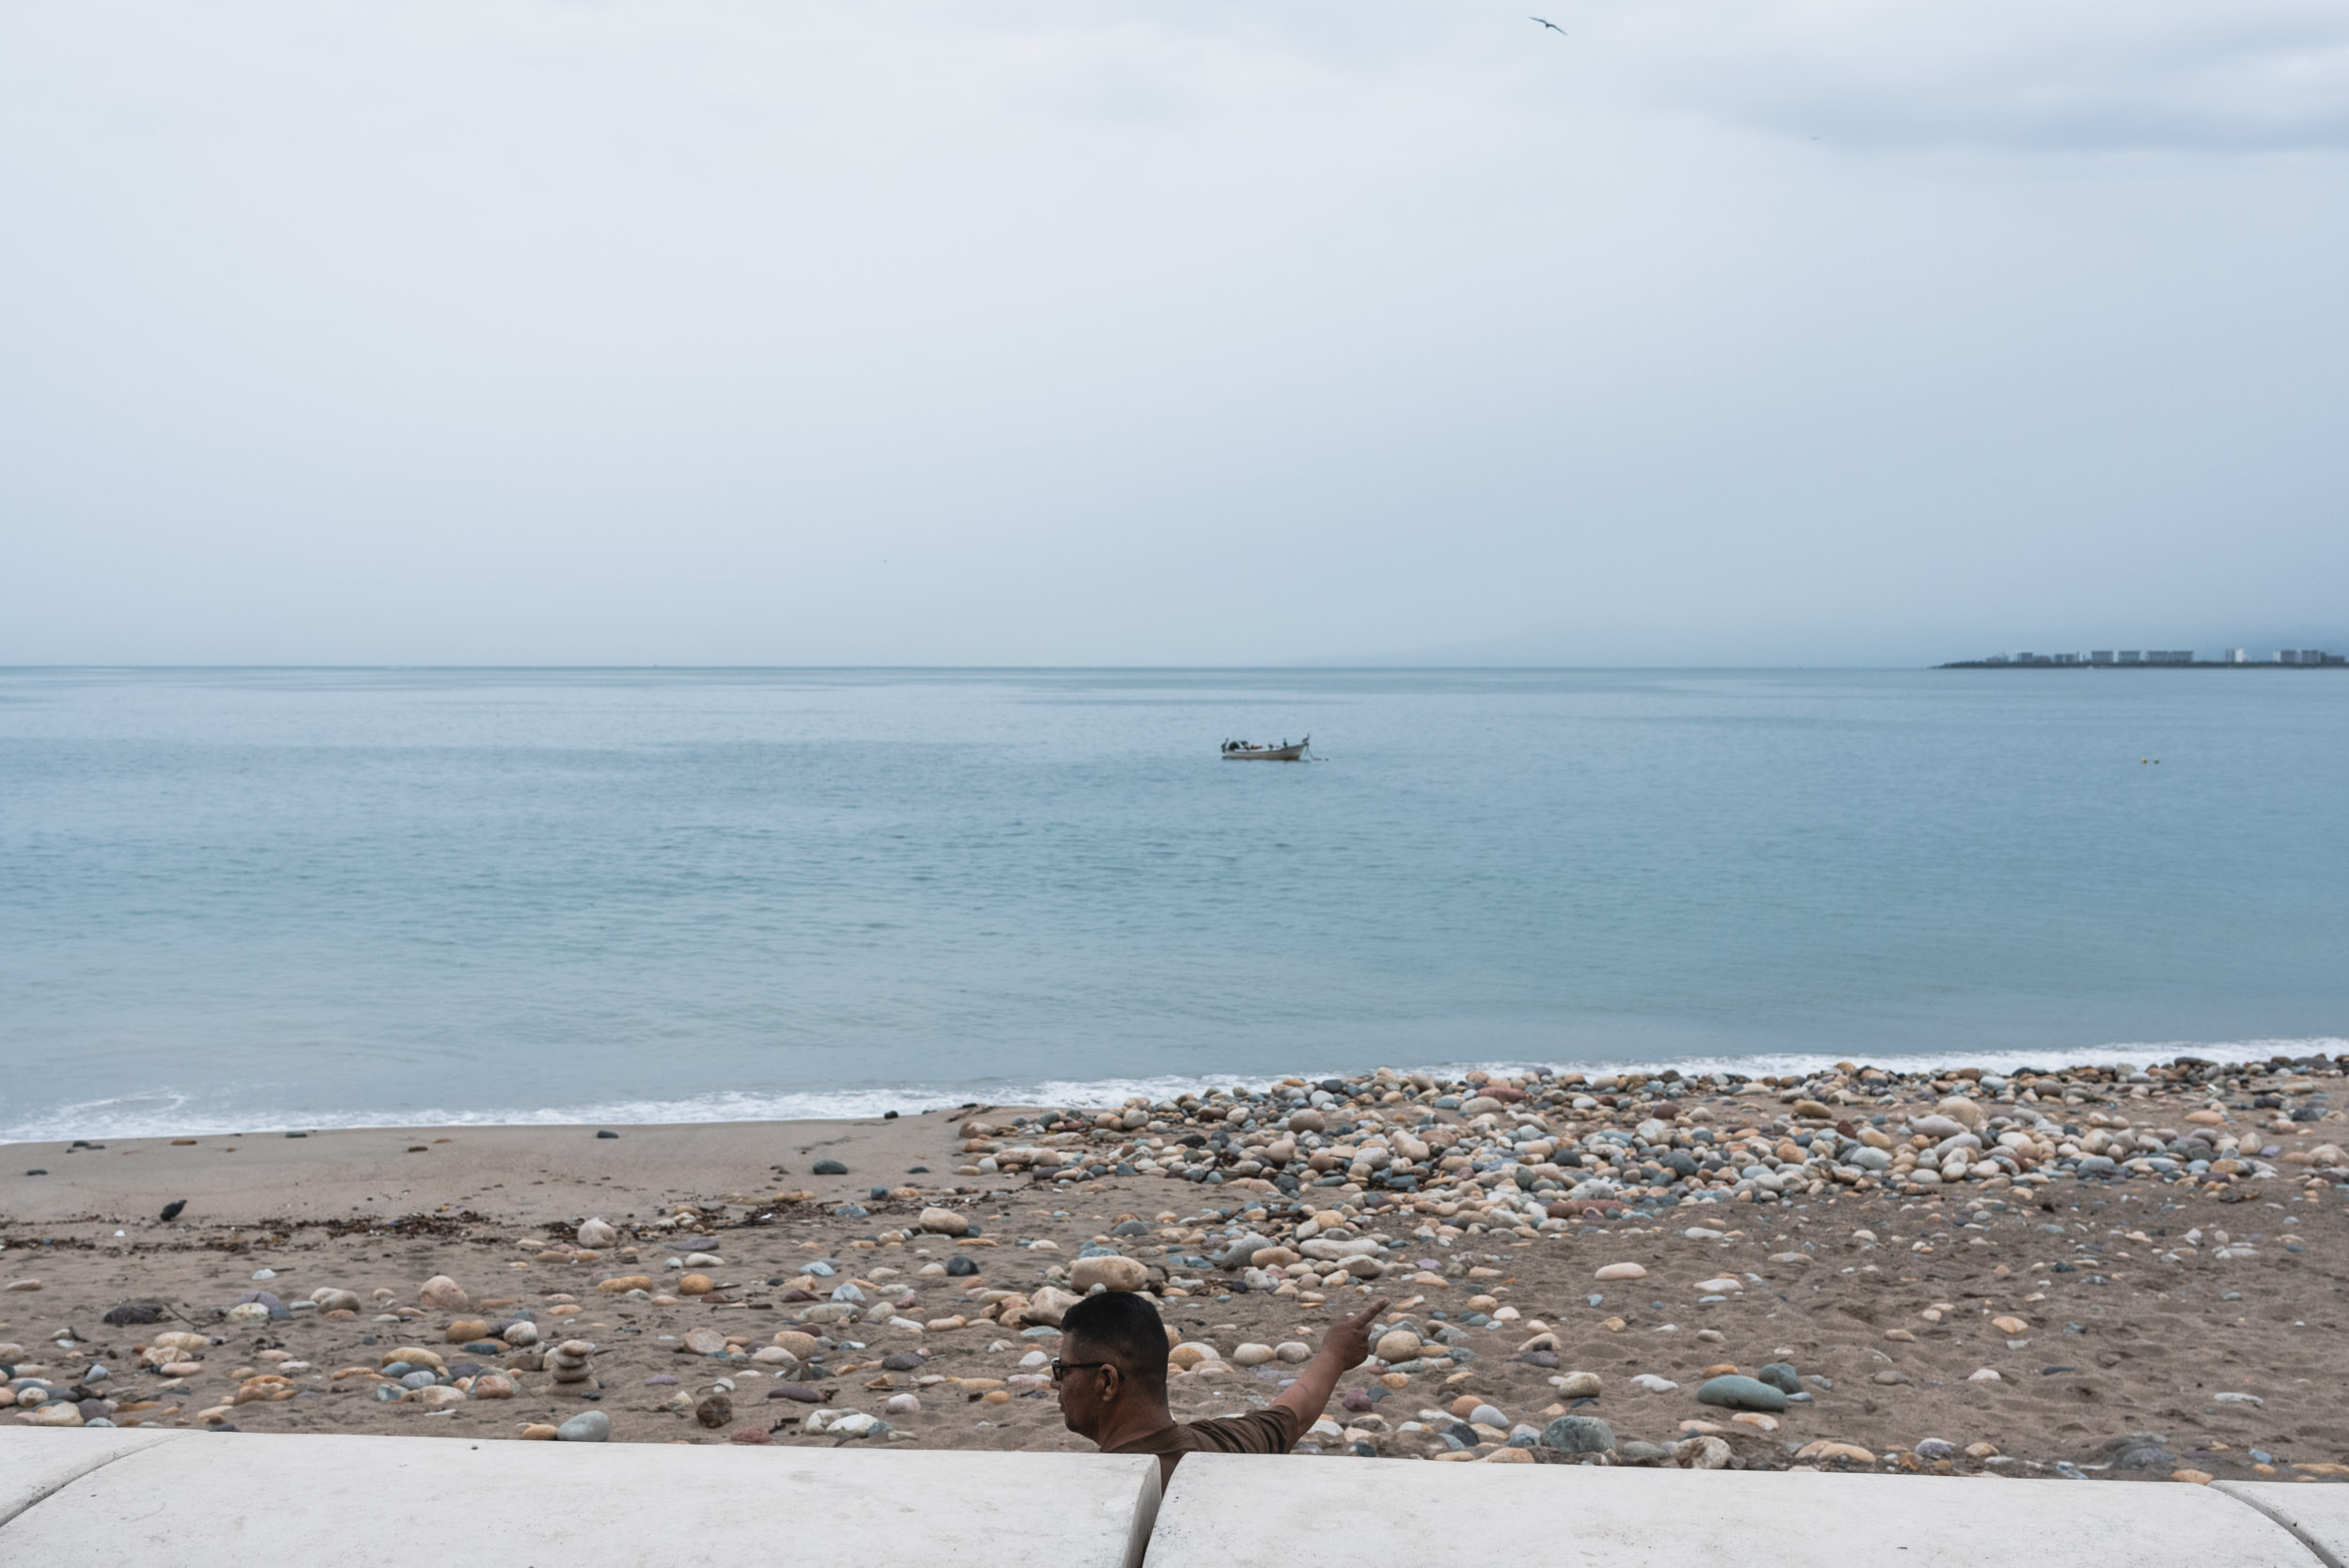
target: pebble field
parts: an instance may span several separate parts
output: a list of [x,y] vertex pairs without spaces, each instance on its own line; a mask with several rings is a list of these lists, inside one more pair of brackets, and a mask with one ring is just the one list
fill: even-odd
[[[12,1146],[0,1203],[0,1417],[15,1421],[568,1440],[1083,1449],[1061,1425],[1046,1372],[1062,1313],[1089,1290],[1150,1291],[1168,1322],[1177,1418],[1232,1413],[1268,1403],[1334,1312],[1387,1296],[1371,1361],[1349,1375],[1300,1455],[2170,1481],[2349,1478],[2349,1425],[2336,1398],[2344,1281],[2344,1060],[2279,1057],[2258,1062],[1916,1072],[1846,1064],[1799,1077],[1380,1072],[1092,1108],[972,1106],[861,1125],[732,1126],[728,1148],[756,1147],[763,1182],[746,1188],[739,1157],[696,1188],[690,1157],[629,1175],[635,1128],[531,1129],[542,1176],[434,1192],[433,1159],[498,1144],[505,1128],[400,1135],[354,1132]],[[199,1159],[301,1136],[323,1181],[356,1157],[405,1172],[404,1199],[232,1215],[206,1197]],[[121,1171],[166,1169],[180,1182],[132,1212]],[[41,1184],[102,1170],[107,1183],[69,1197]]]

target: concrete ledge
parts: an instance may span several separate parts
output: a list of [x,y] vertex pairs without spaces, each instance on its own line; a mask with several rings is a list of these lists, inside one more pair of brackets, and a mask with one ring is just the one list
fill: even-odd
[[1774,1568],[1846,1568],[1871,1562],[1910,1568],[2047,1568],[2051,1564],[2120,1562],[2138,1568],[2316,1568],[2317,1558],[2288,1529],[2236,1498],[2196,1485],[1532,1466],[1439,1465],[1399,1460],[1310,1461],[1197,1453],[1185,1458],[1168,1488],[1150,1546],[1150,1568],[1294,1568],[1299,1554],[1342,1562],[1402,1542],[1421,1568],[1486,1568],[1498,1560],[1631,1568],[1688,1568],[1688,1563],[1766,1560]]
[[2306,1483],[2215,1482],[2214,1489],[2236,1498],[2293,1532],[2328,1568],[2349,1568],[2349,1486]]
[[[1156,1459],[1140,1456],[465,1441],[392,1436],[183,1434],[104,1459],[46,1490],[0,1529],[0,1565],[72,1568],[99,1562],[194,1568],[229,1561],[334,1561],[339,1567],[432,1564],[439,1568],[574,1561],[618,1564],[690,1561],[951,1562],[957,1568],[1139,1568],[1159,1497]],[[0,1491],[25,1490],[76,1464],[13,1442],[0,1452]],[[84,1433],[25,1432],[47,1444]]]
[[951,1562],[955,1568],[1141,1568],[1146,1546],[1150,1568],[1294,1568],[1299,1557],[1346,1562],[1401,1546],[1423,1568],[1486,1568],[1497,1560],[1584,1568],[1669,1568],[1764,1556],[1774,1568],[2027,1568],[2107,1560],[2148,1568],[2349,1568],[2349,1487],[2223,1483],[2209,1486],[2061,1482],[1188,1455],[1161,1502],[1156,1460],[1145,1456],[498,1442],[384,1436],[236,1435],[0,1427],[0,1568],[76,1568],[98,1563],[179,1568],[248,1559],[496,1568],[570,1560],[617,1564],[747,1560]]
[[0,1429],[0,1528],[63,1486],[132,1452],[190,1436],[186,1433],[125,1429],[42,1429],[10,1425]]

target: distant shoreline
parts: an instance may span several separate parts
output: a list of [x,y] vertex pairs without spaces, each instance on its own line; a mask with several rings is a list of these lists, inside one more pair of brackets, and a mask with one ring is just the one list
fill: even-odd
[[2226,669],[2254,671],[2290,671],[2340,670],[2349,667],[2342,663],[2324,664],[2212,660],[2117,663],[2092,663],[2082,660],[2058,663],[2052,660],[2019,661],[2003,660],[1950,661],[1930,668],[1940,670],[2072,670],[2123,671],[2197,669]]

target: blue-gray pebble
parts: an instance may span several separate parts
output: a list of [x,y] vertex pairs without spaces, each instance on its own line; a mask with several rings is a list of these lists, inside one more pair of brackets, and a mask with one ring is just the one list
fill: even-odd
[[1539,1440],[1542,1447],[1567,1453],[1597,1452],[1610,1451],[1615,1447],[1616,1439],[1610,1423],[1596,1417],[1568,1415],[1555,1419],[1541,1433]]
[[1787,1400],[1784,1391],[1754,1378],[1733,1374],[1714,1377],[1703,1383],[1697,1393],[1700,1403],[1735,1410],[1777,1412],[1786,1409]]

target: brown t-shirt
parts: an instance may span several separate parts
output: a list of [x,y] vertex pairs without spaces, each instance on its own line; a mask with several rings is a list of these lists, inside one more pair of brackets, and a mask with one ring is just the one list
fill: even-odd
[[1193,1452],[1268,1454],[1286,1454],[1299,1437],[1299,1421],[1295,1411],[1278,1405],[1240,1416],[1171,1424],[1106,1451],[1114,1453],[1148,1453],[1159,1456],[1162,1486],[1171,1481],[1175,1466],[1183,1454]]

